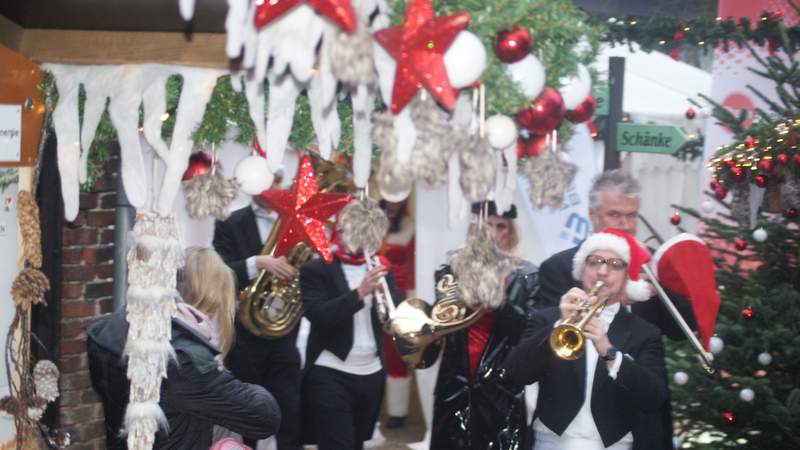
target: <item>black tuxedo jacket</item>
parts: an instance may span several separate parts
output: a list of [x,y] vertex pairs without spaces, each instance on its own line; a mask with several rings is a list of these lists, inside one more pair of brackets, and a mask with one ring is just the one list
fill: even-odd
[[[668,399],[663,346],[659,329],[621,307],[608,331],[608,337],[612,344],[625,354],[616,381],[610,377],[605,362],[598,360],[592,387],[591,411],[604,444],[608,446],[616,442],[629,432],[633,432],[635,450],[661,448],[661,437],[651,434],[651,430],[640,428],[637,419],[638,414],[659,411]],[[558,308],[547,308],[534,313],[519,344],[506,359],[505,376],[513,383],[525,385],[539,381],[540,385],[536,416],[550,429],[560,436],[576,416],[583,403],[586,383],[586,354],[571,362],[557,358],[548,343],[548,338],[560,314]]]
[[[572,287],[580,287],[580,283],[572,277],[573,258],[580,247],[576,246],[553,255],[542,263],[539,269],[540,288],[536,304],[537,308],[558,306],[562,295]],[[683,340],[687,338],[659,298],[654,297],[644,302],[634,302],[631,306],[631,311],[659,328],[664,335],[675,340]],[[668,292],[669,297],[687,323],[693,329],[697,329],[690,303],[687,299]]]
[[237,281],[237,291],[247,286],[250,282],[246,267],[246,259],[260,253],[263,246],[259,233],[253,208],[249,205],[235,211],[224,221],[216,221],[213,240],[213,246],[228,266],[234,271]]
[[[306,317],[312,323],[307,343],[305,371],[312,366],[321,352],[326,349],[344,361],[353,346],[353,315],[366,305],[358,297],[356,290],[349,287],[338,257],[331,264],[327,264],[320,258],[308,262],[300,270],[301,295]],[[373,331],[379,354],[382,358],[382,327],[378,320],[375,307],[372,307],[371,314]],[[402,300],[391,273],[385,277],[395,304]]]

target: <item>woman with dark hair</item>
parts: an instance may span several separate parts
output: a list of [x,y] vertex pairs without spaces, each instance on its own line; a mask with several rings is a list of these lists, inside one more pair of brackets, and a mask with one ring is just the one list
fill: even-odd
[[[213,249],[193,247],[186,250],[186,264],[180,272],[177,285],[180,296],[175,298],[177,312],[172,321],[172,344],[176,357],[171,360],[161,386],[160,405],[168,425],[156,434],[155,449],[206,449],[211,446],[213,426],[220,425],[236,433],[258,439],[267,438],[276,432],[280,423],[280,411],[274,397],[262,387],[241,382],[224,369],[220,363],[234,341],[235,284],[232,272]],[[103,401],[108,449],[125,449],[124,418],[129,396],[129,383],[124,352],[128,328],[124,310],[100,318],[87,330],[90,372],[93,386]]]

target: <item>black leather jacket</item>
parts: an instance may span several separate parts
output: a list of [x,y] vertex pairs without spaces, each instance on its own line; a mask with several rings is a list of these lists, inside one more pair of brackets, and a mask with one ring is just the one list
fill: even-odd
[[[201,336],[174,319],[172,325],[172,342],[177,358],[170,361],[166,378],[162,380],[160,405],[169,423],[169,435],[159,430],[153,449],[208,449],[212,443],[213,425],[218,424],[240,434],[256,439],[264,439],[276,433],[281,419],[280,410],[273,396],[260,386],[243,383],[221,368],[215,359],[216,352]],[[125,437],[120,435],[129,395],[129,381],[126,375],[127,366],[123,354],[128,328],[124,312],[117,312],[100,319],[89,327],[87,340],[90,371],[93,386],[103,401],[107,436],[107,449],[126,449]]]
[[[434,396],[434,414],[431,443],[431,450],[457,449],[492,450],[520,448],[526,433],[526,413],[524,397],[524,386],[511,384],[500,377],[500,366],[525,329],[529,315],[533,311],[534,298],[538,289],[538,276],[536,266],[524,260],[508,277],[506,283],[506,304],[491,312],[495,321],[473,376],[469,373],[467,329],[447,335]],[[451,269],[444,265],[436,274],[437,281]]]

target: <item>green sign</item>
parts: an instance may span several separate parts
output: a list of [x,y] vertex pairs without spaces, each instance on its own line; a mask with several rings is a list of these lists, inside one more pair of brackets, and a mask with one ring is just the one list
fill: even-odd
[[596,102],[596,106],[595,113],[596,116],[603,116],[608,115],[609,89],[607,85],[601,85],[597,86],[594,86],[592,90],[592,94]]
[[679,127],[671,125],[636,124],[631,123],[617,123],[617,149],[621,152],[635,152],[672,154],[679,150],[688,140],[687,136],[683,132]]

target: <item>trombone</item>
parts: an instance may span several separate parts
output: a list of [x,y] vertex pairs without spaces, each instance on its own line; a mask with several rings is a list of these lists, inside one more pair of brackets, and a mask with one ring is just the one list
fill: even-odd
[[579,358],[583,352],[585,341],[585,337],[583,331],[584,327],[593,316],[601,311],[606,306],[608,299],[608,294],[601,299],[597,297],[597,293],[604,283],[598,280],[589,294],[589,298],[595,298],[595,302],[590,307],[588,302],[584,301],[581,306],[581,310],[576,311],[564,320],[563,323],[555,327],[551,332],[549,338],[549,344],[551,348],[559,358],[566,360],[574,360]]

